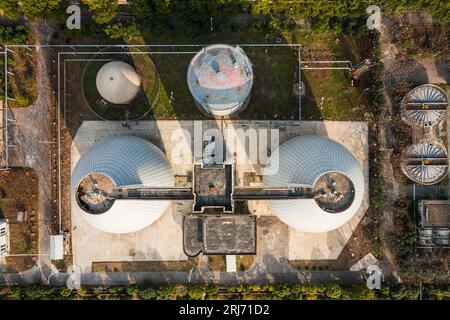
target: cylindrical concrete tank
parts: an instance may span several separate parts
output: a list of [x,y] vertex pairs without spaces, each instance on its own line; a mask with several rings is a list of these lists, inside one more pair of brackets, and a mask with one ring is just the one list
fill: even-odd
[[253,84],[253,76],[252,65],[249,59],[245,53],[240,47],[219,44],[205,47],[193,57],[189,65],[187,75],[187,80],[190,91],[197,104],[203,112],[209,115],[218,117],[223,116],[228,116],[236,113],[244,108],[250,99],[250,95]]

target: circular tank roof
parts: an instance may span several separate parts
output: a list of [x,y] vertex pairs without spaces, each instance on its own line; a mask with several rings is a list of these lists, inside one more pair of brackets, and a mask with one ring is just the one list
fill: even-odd
[[446,150],[443,145],[426,141],[422,141],[410,146],[403,151],[401,162],[401,167],[404,174],[413,181],[420,184],[427,185],[436,184],[444,179],[448,172],[448,158]]
[[311,186],[316,193],[321,187],[324,178],[338,180],[339,186],[332,184],[328,187],[324,186],[324,193],[330,193],[341,192],[343,196],[341,199],[330,197],[327,201],[316,198],[308,199],[276,200],[270,200],[269,204],[274,213],[285,223],[298,230],[305,232],[318,233],[327,232],[338,228],[349,221],[358,211],[364,198],[365,188],[364,175],[356,158],[345,148],[340,144],[330,139],[318,136],[303,136],[293,138],[282,144],[279,148],[278,156],[272,159],[274,165],[278,165],[278,172],[274,175],[264,176],[264,186]]
[[409,123],[421,127],[428,127],[437,125],[445,119],[447,113],[448,101],[445,91],[434,85],[426,84],[417,87],[413,89],[406,95],[402,101],[402,110],[405,120]]
[[[71,181],[71,191],[73,199],[81,208],[80,213],[92,226],[106,232],[115,233],[128,233],[137,231],[146,227],[156,221],[168,208],[170,201],[150,200],[129,200],[117,199],[110,203],[105,203],[109,206],[99,211],[85,209],[85,202],[80,204],[80,187],[85,187],[89,183],[93,183],[92,190],[86,190],[93,193],[90,198],[98,197],[101,190],[109,190],[113,187],[121,187],[133,185],[138,185],[152,187],[169,187],[174,186],[174,180],[171,168],[162,151],[146,140],[130,136],[120,136],[106,139],[95,145],[80,158],[73,171]],[[91,181],[97,177],[105,177],[101,187],[99,181]]]
[[239,46],[234,47],[229,45],[218,44],[205,47],[193,57],[189,65],[187,75],[187,80],[189,89],[195,100],[204,110],[208,114],[216,116],[227,116],[232,114],[244,107],[248,100],[253,84],[253,76],[252,65],[249,59],[243,50]]
[[353,202],[355,193],[354,186],[351,180],[346,175],[336,172],[330,172],[324,174],[318,178],[313,188],[314,198],[321,209],[328,212],[337,213],[344,211],[350,207]]
[[110,199],[108,196],[116,187],[112,179],[101,173],[93,173],[86,176],[79,184],[76,193],[76,199],[79,206],[88,213],[95,214],[100,214],[109,210],[112,206],[114,202],[114,199]]
[[96,86],[98,91],[103,98],[109,102],[115,104],[128,104],[138,95],[141,84],[141,77],[136,72],[134,68],[128,64],[120,61],[113,61],[107,63],[101,67],[96,76]]

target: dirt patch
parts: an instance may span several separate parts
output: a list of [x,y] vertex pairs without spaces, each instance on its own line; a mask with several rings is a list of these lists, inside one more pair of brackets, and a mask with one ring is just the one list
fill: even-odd
[[409,14],[402,15],[395,19],[395,28],[391,28],[391,38],[393,42],[399,49],[401,53],[413,56],[415,55],[439,57],[447,58],[450,53],[450,39],[448,36],[448,25],[438,23],[430,18],[427,14],[419,13],[407,13]]
[[236,260],[238,271],[245,271],[251,268],[255,261],[256,255],[241,255],[236,257]]
[[[3,196],[0,200],[0,208],[9,224],[9,232],[10,254],[33,254],[38,252],[38,236],[39,236],[37,207],[38,209],[38,176],[33,170],[16,168],[8,171],[0,171],[0,187],[3,191]],[[7,269],[10,272],[21,272],[33,266],[36,261],[36,257],[32,256],[26,256],[24,257],[6,257]]]
[[174,271],[178,272],[189,271],[194,268],[197,268],[198,264],[198,258],[197,257],[193,258],[190,258],[186,261],[138,261],[116,262],[92,262],[92,272],[146,272],[169,271]]
[[[61,226],[63,234],[67,234],[64,249],[64,263],[59,262],[57,266],[60,271],[65,271],[66,266],[72,265],[73,261],[72,251],[71,246],[71,210],[70,205],[71,201],[70,196],[70,152],[62,152],[61,155],[61,202]],[[61,137],[61,150],[70,150],[70,146],[72,142],[72,138],[67,130],[63,130]]]

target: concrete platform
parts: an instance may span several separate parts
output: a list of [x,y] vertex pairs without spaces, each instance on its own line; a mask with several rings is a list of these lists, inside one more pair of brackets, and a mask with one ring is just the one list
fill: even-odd
[[[283,132],[280,132],[280,143],[284,142],[295,136],[314,134],[330,138],[338,142],[348,149],[358,160],[362,168],[366,184],[365,195],[363,202],[358,212],[348,223],[337,229],[327,233],[304,233],[292,228],[288,227],[289,235],[288,254],[287,258],[290,260],[330,260],[337,259],[351,236],[367,210],[369,206],[369,177],[368,130],[367,123],[363,122],[323,121],[324,122],[312,121],[302,121],[300,127],[290,127]],[[248,206],[252,213],[259,215],[274,215],[271,211],[266,201],[250,201]]]
[[[122,135],[131,135],[141,137],[152,142],[164,152],[172,166],[177,186],[192,187],[192,171],[194,160],[193,144],[195,131],[201,126],[203,130],[212,129],[222,131],[226,129],[237,130],[278,128],[281,143],[295,136],[314,134],[331,138],[345,146],[360,162],[366,181],[365,199],[358,213],[349,223],[332,232],[320,234],[303,233],[289,228],[288,246],[278,254],[290,260],[329,259],[337,259],[368,207],[368,128],[365,122],[302,121],[299,126],[297,121],[228,121],[214,120],[199,122],[198,121],[142,121],[129,123],[131,128],[123,127],[121,122],[85,121],[79,129],[71,147],[71,157],[72,171],[80,157],[96,143],[108,137]],[[80,210],[72,198],[72,237],[74,262],[84,270],[89,270],[93,261],[172,260],[183,260],[188,259],[183,251],[182,234],[182,216],[192,212],[192,201],[174,202],[157,222],[141,231],[126,235],[117,235],[101,232],[88,225],[76,210]],[[244,174],[253,173],[260,175],[262,170],[261,166],[244,161],[235,165],[235,185],[244,185]],[[266,201],[249,201],[249,208],[252,213],[261,216],[274,216]]]

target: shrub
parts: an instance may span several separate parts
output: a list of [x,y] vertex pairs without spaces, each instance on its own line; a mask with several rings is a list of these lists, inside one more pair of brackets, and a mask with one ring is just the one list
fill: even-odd
[[157,291],[157,299],[160,300],[167,300],[171,299],[173,294],[175,290],[175,287],[172,285],[163,285],[165,286],[160,286]]
[[138,286],[134,285],[131,285],[127,287],[127,294],[131,296],[137,296],[139,294],[139,290]]
[[275,295],[278,297],[283,299],[288,298],[291,294],[291,289],[289,285],[285,284],[284,285],[280,285],[276,287],[274,291],[274,295]]
[[87,294],[87,288],[85,287],[79,287],[81,288],[77,289],[77,295],[80,297],[85,297]]
[[30,299],[41,299],[49,296],[53,294],[55,288],[51,287],[38,285],[32,285],[34,286],[29,286],[24,288],[24,292],[26,297]]
[[21,287],[15,286],[11,288],[9,294],[13,297],[17,299],[20,299],[21,297],[22,292]]
[[342,291],[341,287],[337,284],[330,284],[325,286],[325,292],[327,297],[333,299],[339,299],[342,295]]
[[176,285],[174,290],[174,294],[176,298],[185,298],[188,293],[187,287],[184,285]]
[[204,299],[205,295],[205,286],[201,285],[189,285],[187,289],[188,297],[193,300],[200,300]]
[[216,285],[208,285],[205,289],[205,293],[208,295],[214,295],[218,293],[219,287]]
[[73,289],[72,291],[72,289],[67,287],[62,287],[64,288],[61,288],[60,292],[60,296],[64,298],[67,298],[71,296],[72,294]]

